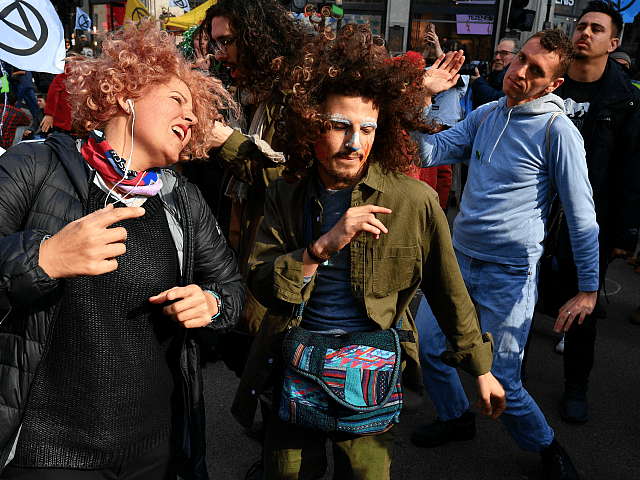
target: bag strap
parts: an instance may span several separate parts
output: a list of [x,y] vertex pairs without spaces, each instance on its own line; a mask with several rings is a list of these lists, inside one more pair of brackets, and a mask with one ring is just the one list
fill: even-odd
[[491,112],[497,108],[498,104],[497,103],[490,109],[489,109],[479,122],[478,127],[479,128],[480,126],[489,115]]
[[[546,260],[553,257],[557,249],[560,227],[564,219],[564,214],[562,205],[556,194],[551,205],[547,218],[547,235],[545,239],[543,253],[540,260]],[[548,123],[545,136],[546,150],[547,159],[550,152],[550,129],[553,122],[557,116],[561,114],[561,112],[555,112]],[[549,175],[549,192],[552,192],[551,180]]]
[[561,113],[562,112],[557,112],[552,115],[552,116],[547,126],[545,139],[546,143],[546,155],[548,158],[550,151],[550,129],[552,124],[556,117],[560,115]]

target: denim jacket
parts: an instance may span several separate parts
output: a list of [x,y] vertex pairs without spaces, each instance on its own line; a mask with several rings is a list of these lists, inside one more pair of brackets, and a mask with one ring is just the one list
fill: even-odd
[[[447,364],[460,367],[475,376],[486,373],[491,369],[493,344],[490,334],[482,335],[473,305],[468,295],[454,254],[448,225],[435,193],[430,187],[403,174],[384,174],[378,164],[372,164],[365,175],[354,188],[351,199],[351,207],[371,204],[391,208],[391,215],[376,215],[389,230],[376,241],[370,234],[362,234],[351,242],[351,292],[358,308],[383,329],[393,328],[402,319],[401,330],[410,330],[417,341],[417,331],[408,307],[418,287],[422,289],[453,349],[443,354],[443,359]],[[232,413],[243,426],[251,426],[259,394],[271,386],[276,374],[282,369],[282,344],[287,328],[300,323],[295,313],[298,306],[309,298],[314,288],[315,276],[303,288],[303,265],[305,212],[304,203],[309,198],[312,218],[317,219],[322,213],[322,207],[317,199],[314,182],[307,177],[294,184],[289,184],[282,178],[275,181],[266,190],[265,216],[260,226],[249,262],[248,285],[254,295],[268,310],[258,333],[232,406]],[[421,384],[418,356],[418,341],[402,343],[405,386]]]

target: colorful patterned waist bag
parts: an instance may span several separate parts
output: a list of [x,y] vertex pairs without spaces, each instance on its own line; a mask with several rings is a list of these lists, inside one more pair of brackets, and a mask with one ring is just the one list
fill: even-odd
[[402,406],[400,335],[413,333],[394,329],[360,333],[331,334],[308,331],[300,327],[292,327],[287,333],[283,346],[283,351],[286,367],[279,413],[280,418],[292,424],[326,432],[338,431],[362,435],[373,435],[387,431],[398,421]]

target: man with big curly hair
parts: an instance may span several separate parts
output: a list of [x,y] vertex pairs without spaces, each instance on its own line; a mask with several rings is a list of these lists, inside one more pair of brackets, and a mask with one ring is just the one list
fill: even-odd
[[[286,76],[290,60],[300,53],[306,34],[277,0],[220,0],[208,10],[202,28],[210,32],[209,53],[218,61],[229,68],[235,83],[235,98],[244,108],[242,117],[236,119],[235,129],[218,123],[213,130],[215,141],[212,157],[214,167],[221,167],[223,176],[217,216],[223,231],[237,255],[242,272],[245,277],[247,262],[263,212],[265,188],[282,173],[284,158],[282,153],[273,149],[271,145],[275,130],[275,120],[284,96],[279,80]],[[255,334],[266,311],[247,290],[247,304],[241,320],[232,334],[227,335],[220,345],[220,351],[227,365],[240,377]]]
[[[217,208],[217,217],[223,232],[237,255],[242,274],[246,278],[246,266],[263,213],[266,187],[281,174],[284,160],[282,153],[271,147],[275,131],[275,121],[285,97],[279,80],[286,77],[292,59],[300,54],[306,34],[278,0],[221,0],[208,9],[202,28],[210,33],[209,54],[228,68],[235,88],[235,99],[243,108],[243,115],[235,120],[235,129],[218,123],[212,131],[216,140],[210,166],[222,176]],[[241,377],[256,333],[267,310],[246,290],[247,303],[242,316],[235,329],[219,341],[219,352],[228,367]],[[262,424],[257,421],[250,431],[252,435],[262,435],[261,426],[266,427],[270,414],[270,401],[268,395],[261,398]],[[246,478],[260,478],[260,461],[249,470]]]
[[297,409],[283,389],[285,378],[282,346],[288,327],[298,326],[310,333],[368,334],[395,329],[400,331],[402,358],[406,360],[404,388],[419,384],[415,327],[407,307],[418,287],[423,287],[454,350],[445,354],[448,364],[460,366],[475,377],[483,414],[497,418],[505,407],[503,390],[491,373],[492,343],[490,336],[483,336],[454,258],[447,222],[433,189],[405,175],[416,159],[417,147],[404,132],[427,128],[421,115],[424,97],[456,84],[461,52],[426,73],[406,58],[392,61],[379,47],[379,41],[366,26],[346,26],[335,39],[321,33],[305,49],[306,54],[286,86],[293,92],[283,114],[282,146],[287,159],[283,176],[267,188],[265,212],[249,262],[249,285],[258,300],[269,309],[261,325],[231,410],[242,425],[250,425],[260,393],[274,385],[274,411],[267,430],[264,457],[266,478],[293,479],[320,479],[326,471],[325,443],[328,438],[333,444],[335,468],[341,478],[389,478],[395,432],[394,421],[374,432],[375,425],[365,423],[353,431],[367,430],[370,434],[347,433],[339,428],[302,426],[285,413]]

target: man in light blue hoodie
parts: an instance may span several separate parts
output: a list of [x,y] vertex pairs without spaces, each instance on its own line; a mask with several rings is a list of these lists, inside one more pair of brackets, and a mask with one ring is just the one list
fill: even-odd
[[[572,58],[571,41],[557,29],[537,33],[524,46],[511,63],[504,80],[505,97],[478,109],[450,130],[420,139],[420,154],[424,167],[470,160],[469,176],[453,231],[453,243],[465,283],[480,312],[482,328],[491,332],[495,340],[493,372],[507,392],[507,409],[500,418],[520,449],[541,453],[544,465],[551,479],[579,479],[566,452],[559,444],[539,407],[523,387],[520,377],[521,363],[537,297],[538,262],[543,251],[547,215],[556,191],[564,206],[579,275],[580,292],[568,305],[569,312],[560,316],[555,328],[562,329],[569,318],[580,321],[594,309],[598,286],[598,229],[587,171],[582,136],[564,113],[563,101],[551,92],[561,85]],[[432,447],[454,440],[471,439],[475,434],[475,420],[455,370],[445,366],[438,356],[445,350],[444,336],[430,334],[438,329],[427,303],[423,301],[416,320],[420,341],[420,357],[425,385],[440,417],[434,424],[416,430],[411,439],[419,446]]]

